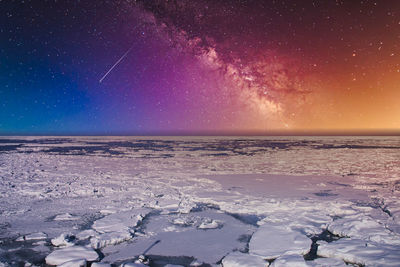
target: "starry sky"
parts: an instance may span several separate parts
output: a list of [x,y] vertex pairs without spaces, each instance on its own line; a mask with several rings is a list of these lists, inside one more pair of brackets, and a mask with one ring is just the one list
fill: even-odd
[[0,0],[0,134],[63,134],[129,135],[208,134],[337,133],[400,131],[400,1],[394,0],[371,1],[367,0],[309,0],[305,1],[285,0],[229,0],[225,1],[205,0],[192,1],[176,0],[32,0]]

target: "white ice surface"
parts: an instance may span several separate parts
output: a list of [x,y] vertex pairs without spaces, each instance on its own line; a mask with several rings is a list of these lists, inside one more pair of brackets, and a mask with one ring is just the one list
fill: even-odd
[[307,261],[308,266],[315,267],[349,267],[343,260],[335,258],[324,258],[320,257],[316,259],[311,261]]
[[87,263],[85,259],[76,259],[78,260],[73,260],[65,262],[57,266],[60,267],[86,267],[87,265]]
[[111,214],[101,219],[97,220],[93,223],[92,228],[100,234],[94,234],[90,239],[90,243],[93,248],[97,249],[102,248],[109,245],[114,245],[131,239],[134,233],[134,229],[149,211],[148,209],[139,209],[135,210],[130,210]]
[[395,266],[399,266],[400,260],[400,246],[397,246],[385,244],[380,244],[372,242],[368,242],[364,240],[344,238],[334,242],[328,243],[319,240],[319,246],[317,252],[319,256],[341,259],[346,262],[368,266],[380,266],[384,267]]
[[71,261],[78,260],[95,261],[99,259],[99,254],[98,256],[97,252],[90,248],[79,246],[72,246],[70,247],[69,247],[58,249],[54,251],[46,257],[46,263],[50,265],[58,265]]
[[47,234],[46,234],[42,232],[37,232],[39,233],[34,233],[22,236],[20,236],[20,237],[15,240],[17,241],[34,240],[43,240],[47,238]]
[[269,263],[261,257],[255,255],[251,255],[246,253],[237,252],[233,252],[226,255],[222,261],[222,266],[225,267],[264,267],[269,266]]
[[303,234],[280,225],[272,224],[264,224],[254,233],[250,241],[249,246],[249,252],[252,254],[258,255],[268,259],[273,259],[288,253],[293,254],[302,255],[306,254],[310,251],[312,240]]
[[290,266],[297,267],[309,267],[309,265],[307,264],[302,256],[297,254],[287,254],[282,256],[281,256],[274,260],[270,266],[273,267],[286,267]]
[[63,246],[71,246],[75,244],[72,241],[71,243],[71,238],[69,234],[64,233],[59,236],[55,238],[51,239],[51,244],[54,246],[60,247]]

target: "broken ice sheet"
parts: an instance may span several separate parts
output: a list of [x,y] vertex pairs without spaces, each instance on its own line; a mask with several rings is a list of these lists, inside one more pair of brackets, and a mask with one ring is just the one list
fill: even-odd
[[[18,143],[18,149],[0,154],[0,190],[2,194],[0,220],[0,261],[12,261],[5,259],[12,253],[16,255],[12,260],[19,263],[33,259],[22,253],[28,251],[43,258],[59,248],[51,245],[50,240],[55,240],[63,234],[75,236],[72,244],[97,247],[105,257],[101,262],[110,263],[130,262],[157,241],[161,240],[147,252],[156,258],[179,260],[166,263],[187,265],[191,262],[214,264],[223,260],[257,259],[274,256],[277,264],[298,259],[310,248],[311,238],[327,230],[346,238],[326,244],[322,242],[316,253],[330,257],[304,262],[311,266],[342,266],[345,258],[370,265],[399,263],[399,259],[393,256],[399,241],[399,187],[398,140],[387,138],[367,138],[307,137],[218,138],[200,137],[184,140],[164,137],[147,140],[130,137],[72,137],[68,139],[27,137],[9,142]],[[258,238],[268,226],[282,228],[263,240]],[[363,145],[363,149],[343,149],[352,144]],[[370,149],[365,147],[372,144],[387,147]],[[165,146],[171,156],[163,157]],[[62,238],[60,243],[65,245],[68,238]],[[270,244],[278,244],[273,252]],[[113,154],[106,151],[116,151],[123,154]],[[363,242],[369,243],[368,248],[363,247]],[[371,206],[377,198],[380,203]],[[377,257],[383,257],[384,261],[377,261]],[[264,255],[258,257],[253,251]],[[225,156],[216,156],[220,152]]]

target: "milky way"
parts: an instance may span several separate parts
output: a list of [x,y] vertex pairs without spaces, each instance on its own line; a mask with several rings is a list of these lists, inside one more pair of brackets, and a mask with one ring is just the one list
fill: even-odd
[[223,134],[290,132],[381,130],[400,129],[400,47],[400,3],[396,1],[151,1],[126,1],[14,1],[0,2],[3,14],[0,25],[2,66],[1,84],[0,128],[3,133],[65,133],[144,134],[204,133]]

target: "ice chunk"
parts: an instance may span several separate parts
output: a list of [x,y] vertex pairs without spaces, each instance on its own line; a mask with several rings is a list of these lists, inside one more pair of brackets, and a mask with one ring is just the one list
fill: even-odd
[[214,220],[207,218],[205,218],[198,227],[200,229],[215,229],[220,227],[221,225],[222,227],[222,222],[218,221],[219,220]]
[[349,216],[334,221],[328,226],[328,230],[337,235],[344,237],[350,237],[356,239],[361,239],[380,243],[393,244],[400,245],[400,235],[397,234],[390,231],[383,225],[376,221],[370,217],[363,214],[355,214],[357,215]]
[[79,246],[70,246],[72,247],[68,247],[60,249],[54,251],[45,258],[47,264],[52,265],[59,265],[69,261],[85,259],[87,261],[95,261],[99,259],[99,254],[98,256],[97,252],[90,248]]
[[309,267],[302,256],[298,254],[288,254],[279,257],[272,262],[271,267],[285,267],[289,266],[304,267]]
[[185,267],[181,265],[168,264],[163,267]]
[[131,239],[133,236],[131,232],[127,231],[122,231],[118,232],[110,232],[102,234],[98,236],[95,236],[90,239],[90,243],[93,248],[97,249],[105,247],[105,246],[117,244]]
[[74,244],[73,239],[74,241],[75,237],[71,235],[63,233],[59,236],[55,238],[52,239],[51,242],[53,246],[73,246]]
[[137,225],[149,211],[142,209],[140,210],[136,210],[126,211],[109,215],[105,217],[94,222],[92,228],[96,230],[96,231],[100,233],[115,232],[129,231],[133,227],[137,226]]
[[222,262],[222,266],[227,267],[265,267],[269,265],[270,264],[261,257],[244,253],[238,252],[232,252],[223,258]]
[[86,261],[85,259],[77,259],[79,260],[74,260],[66,262],[60,265],[57,266],[59,267],[86,267],[87,262]]
[[128,240],[132,238],[134,233],[133,227],[137,226],[149,211],[144,209],[138,210],[131,210],[112,214],[105,217],[94,222],[92,228],[102,234],[93,236],[90,240],[91,246],[96,249],[104,247],[108,245],[117,244]]
[[76,233],[76,238],[80,240],[84,240],[97,235],[97,232],[92,229],[89,229],[82,231],[77,234]]
[[254,254],[270,259],[276,258],[284,254],[290,253],[295,254],[307,254],[310,250],[312,241],[306,236],[298,232],[279,226],[272,224],[264,224],[254,233],[250,241],[249,246],[249,250],[250,254]]
[[332,257],[344,260],[345,261],[351,263],[368,266],[380,266],[384,267],[389,266],[399,266],[400,258],[400,246],[395,245],[381,244],[370,242],[364,240],[343,238],[337,241],[329,243],[323,241],[319,241],[319,246],[317,251],[317,255],[323,257]]
[[42,232],[37,232],[39,233],[34,233],[26,235],[24,235],[16,239],[16,241],[20,241],[33,240],[43,240],[47,238],[47,234],[46,234]]
[[195,222],[192,217],[188,217],[184,216],[186,217],[181,217],[175,218],[172,222],[173,224],[183,226],[189,226],[194,224]]

